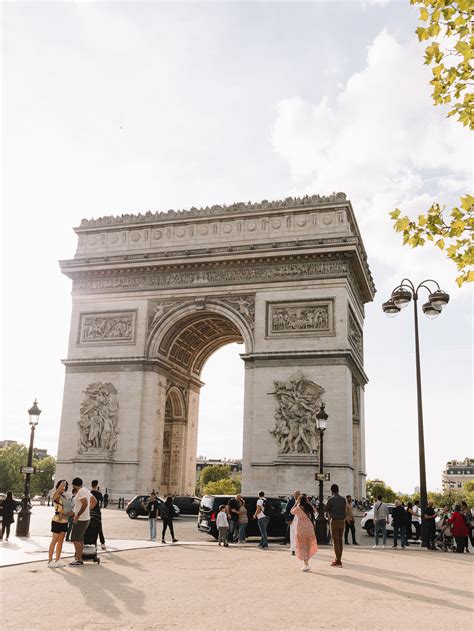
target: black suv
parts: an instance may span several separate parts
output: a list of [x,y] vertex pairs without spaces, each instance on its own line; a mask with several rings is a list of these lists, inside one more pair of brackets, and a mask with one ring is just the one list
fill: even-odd
[[[207,532],[217,539],[218,533],[216,526],[216,517],[219,510],[219,506],[223,504],[227,505],[228,501],[235,496],[221,495],[206,495],[201,499],[201,503],[199,511],[197,527],[201,531]],[[285,537],[287,528],[285,515],[285,511],[287,500],[283,498],[266,497],[267,502],[273,507],[273,514],[270,518],[267,529],[267,533],[269,537],[281,538]],[[246,537],[260,537],[260,533],[257,522],[253,517],[256,510],[257,496],[243,496],[247,510],[249,520],[246,530]]]
[[[128,503],[126,507],[126,511],[128,515],[132,520],[140,516],[147,516],[147,513],[143,506],[145,503],[145,507],[149,501],[150,497],[149,495],[137,495]],[[175,518],[180,517],[180,511],[178,507],[173,504],[174,510],[174,514]],[[156,497],[160,508],[164,502],[163,498]]]
[[174,505],[178,507],[180,511],[181,515],[198,515],[199,511],[200,503],[200,498],[193,496],[173,496],[173,501]]

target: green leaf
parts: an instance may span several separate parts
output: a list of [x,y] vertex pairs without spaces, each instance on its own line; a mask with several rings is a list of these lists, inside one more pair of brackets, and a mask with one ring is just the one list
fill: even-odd
[[436,247],[437,245],[440,249],[444,249],[445,245],[445,240],[443,239],[438,239],[440,240],[436,241]]
[[427,9],[425,8],[421,8],[420,11],[420,20],[424,21],[428,21],[429,17],[429,14]]
[[404,217],[399,219],[395,222],[395,231],[400,232],[407,229],[410,223],[410,221],[408,217]]
[[425,215],[420,214],[418,220],[419,225],[421,226],[425,226],[427,222],[427,219]]
[[399,209],[395,209],[395,210],[389,213],[390,217],[395,220],[396,219],[398,218],[401,212]]

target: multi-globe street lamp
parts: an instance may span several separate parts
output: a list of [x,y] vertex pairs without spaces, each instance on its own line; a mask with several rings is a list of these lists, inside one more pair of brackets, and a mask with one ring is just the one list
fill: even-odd
[[21,508],[18,514],[16,532],[16,537],[29,537],[29,530],[31,513],[30,504],[30,483],[31,475],[34,471],[33,464],[33,450],[35,429],[38,423],[41,412],[37,404],[36,398],[32,406],[28,411],[29,417],[29,423],[31,428],[29,449],[27,466],[21,469],[25,476],[24,494],[21,503]]
[[324,455],[323,448],[324,432],[327,426],[328,415],[325,411],[325,404],[321,402],[320,408],[316,416],[316,427],[319,433],[319,475],[316,476],[319,481],[319,491],[318,514],[316,521],[316,534],[318,542],[322,544],[328,543],[328,523],[324,513],[324,495],[323,491],[324,479],[324,470],[323,459]]
[[[449,303],[449,295],[441,289],[438,283],[431,279],[423,280],[416,288],[412,280],[404,278],[392,292],[390,299],[382,304],[382,308],[385,314],[391,317],[395,316],[413,300],[414,310],[415,338],[416,375],[417,389],[418,429],[420,486],[420,496],[422,519],[422,545],[426,548],[428,544],[426,524],[424,515],[427,507],[427,494],[424,437],[421,376],[418,321],[418,311],[417,307],[420,289],[425,289],[428,293],[428,301],[422,305],[422,311],[428,318],[434,318],[440,315],[443,309]],[[432,289],[434,284],[437,289]]]

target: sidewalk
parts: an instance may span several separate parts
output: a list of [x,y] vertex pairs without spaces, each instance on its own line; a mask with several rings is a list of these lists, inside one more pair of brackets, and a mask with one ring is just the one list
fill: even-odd
[[[311,573],[300,572],[301,563],[282,546],[271,546],[268,551],[249,546],[218,547],[215,543],[205,544],[165,545],[150,544],[145,548],[102,555],[100,565],[88,563],[79,568],[48,569],[45,563],[29,563],[2,569],[4,600],[1,629],[49,630],[58,626],[58,604],[60,605],[61,629],[167,629],[193,631],[245,631],[251,628],[279,630],[384,631],[440,631],[472,628],[474,560],[471,555],[444,554],[421,551],[345,549],[342,569],[329,566],[333,556],[331,548],[320,549],[311,562]],[[12,586],[6,595],[5,585]]]

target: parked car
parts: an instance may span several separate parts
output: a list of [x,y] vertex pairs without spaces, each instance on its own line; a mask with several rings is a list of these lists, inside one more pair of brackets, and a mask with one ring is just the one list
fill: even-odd
[[173,501],[174,505],[178,507],[180,511],[181,515],[198,515],[199,512],[200,502],[201,501],[199,497],[191,496],[174,496]]
[[[217,539],[218,533],[216,526],[216,518],[220,505],[228,503],[232,496],[228,495],[205,495],[201,500],[199,511],[197,524],[198,530],[208,533]],[[265,499],[274,507],[274,514],[269,521],[267,531],[269,537],[281,538],[285,537],[287,526],[285,516],[285,511],[287,500],[277,497],[269,497]],[[243,496],[248,513],[249,521],[246,530],[246,537],[260,537],[260,532],[258,528],[257,519],[253,519],[258,498],[257,496]]]
[[[149,501],[150,497],[149,495],[137,495],[128,503],[126,507],[126,511],[128,515],[132,520],[140,516],[147,516],[146,510],[143,506],[145,503],[145,507]],[[173,504],[175,518],[180,517],[180,511],[178,507]],[[156,497],[160,507],[164,503],[164,499]]]

